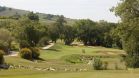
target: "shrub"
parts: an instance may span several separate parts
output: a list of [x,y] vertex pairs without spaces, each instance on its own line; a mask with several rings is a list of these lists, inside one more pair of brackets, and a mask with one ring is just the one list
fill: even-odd
[[94,70],[102,70],[103,68],[103,64],[100,58],[94,58],[93,66]]
[[29,48],[30,46],[28,42],[24,40],[23,40],[21,41],[20,42],[20,46],[21,50],[23,48]]
[[20,56],[25,59],[31,60],[32,58],[32,51],[30,49],[26,48],[22,48],[20,52]]
[[33,47],[31,48],[32,54],[32,58],[37,59],[39,58],[40,54],[39,49],[35,47]]
[[3,64],[4,63],[4,59],[3,54],[4,56],[4,51],[2,50],[0,50],[0,64]]
[[38,45],[42,47],[48,45],[49,44],[49,40],[51,40],[47,37],[42,37],[44,38],[41,38],[38,44]]

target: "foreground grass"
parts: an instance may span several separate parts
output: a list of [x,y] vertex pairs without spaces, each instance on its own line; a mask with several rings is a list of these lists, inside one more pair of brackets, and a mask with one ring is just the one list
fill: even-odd
[[[60,73],[56,72],[50,73],[52,72],[40,72],[25,70],[14,70],[10,71],[10,70],[8,71],[4,71],[1,73],[0,74],[0,78],[139,78],[139,70],[129,70],[131,71],[123,70],[116,70],[118,71],[114,70],[111,70],[99,71],[83,72],[69,72],[63,73],[65,72],[61,73],[63,72]],[[13,71],[17,73],[16,74],[14,73],[13,72]]]

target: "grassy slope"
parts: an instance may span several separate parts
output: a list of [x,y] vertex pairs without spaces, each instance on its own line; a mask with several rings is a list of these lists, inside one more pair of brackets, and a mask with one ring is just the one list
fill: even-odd
[[[28,66],[39,67],[45,68],[48,67],[61,68],[68,67],[72,69],[77,68],[83,67],[91,70],[90,68],[91,66],[86,65],[88,64],[83,65],[85,64],[75,64],[77,65],[71,64],[67,64],[67,62],[63,62],[65,61],[61,60],[61,57],[74,54],[88,55],[97,56],[95,55],[99,56],[97,55],[102,56],[112,56],[109,58],[103,58],[104,61],[108,61],[110,64],[110,68],[113,68],[114,70],[114,63],[117,62],[115,63],[120,63],[120,61],[118,55],[119,54],[124,52],[122,50],[114,49],[107,48],[101,47],[93,47],[77,46],[66,46],[62,44],[54,44],[56,45],[51,48],[49,49],[51,50],[41,50],[41,55],[40,57],[45,60],[46,60],[46,61],[38,63],[37,63],[23,59],[22,59],[19,57],[5,57],[6,62],[11,64],[18,65]],[[86,50],[85,51],[85,53],[82,53],[82,49]],[[107,54],[107,52],[110,52],[114,54]]]

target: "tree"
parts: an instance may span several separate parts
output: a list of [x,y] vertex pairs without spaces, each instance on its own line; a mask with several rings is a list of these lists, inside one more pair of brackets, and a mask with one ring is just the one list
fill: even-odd
[[122,0],[117,7],[114,8],[114,10],[117,16],[118,15],[121,19],[121,23],[119,27],[120,35],[120,36],[122,39],[123,48],[127,53],[128,54],[126,58],[126,64],[128,67],[132,67],[136,68],[139,67],[139,48],[138,50],[139,44],[139,34],[138,36],[139,32],[139,8],[138,10],[139,5],[139,1],[137,0]]
[[111,23],[103,20],[99,20],[101,21],[97,22],[97,27],[98,25],[97,29],[98,27],[97,31],[98,33],[97,37],[98,35],[96,44],[99,45],[106,47],[110,47],[108,48],[113,47],[113,43],[114,44],[112,35],[111,31],[117,27],[117,24],[115,23]]
[[75,25],[77,27],[77,31],[78,35],[77,33],[78,40],[82,41],[84,44],[85,45],[93,45],[93,44],[95,41],[95,37],[97,34],[95,33],[97,33],[95,29],[96,29],[96,25],[95,22],[92,21],[88,19],[86,20],[82,19],[84,20],[81,20],[77,21]]
[[35,21],[39,21],[39,16],[36,14],[32,12],[31,12],[27,14],[28,19]]
[[63,37],[65,44],[66,45],[70,45],[74,40],[76,36],[76,31],[75,27],[69,26],[67,26],[69,25],[65,26],[64,30]]
[[19,41],[19,42],[23,40],[27,41],[31,47],[33,47],[37,45],[42,36],[44,36],[44,35],[46,31],[44,26],[39,23],[38,21],[34,21],[33,19],[33,21],[25,17],[21,19],[20,18],[19,25],[20,26],[18,31],[19,31],[18,37]]
[[56,43],[56,42],[59,37],[59,32],[58,34],[59,30],[58,27],[54,24],[52,24],[52,25],[48,27],[48,35],[52,41]]
[[56,33],[59,33],[59,38],[62,40],[63,39],[64,27],[67,22],[65,21],[67,20],[65,20],[63,15],[62,15],[57,18],[59,19],[57,19],[55,24],[54,25],[58,27],[58,32]]
[[12,43],[13,38],[11,34],[8,30],[4,29],[0,29],[0,49],[6,52],[7,55],[9,51],[11,46],[11,41]]

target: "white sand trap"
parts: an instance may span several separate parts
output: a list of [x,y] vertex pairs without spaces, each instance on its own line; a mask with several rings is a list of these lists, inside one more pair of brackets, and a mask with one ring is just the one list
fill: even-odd
[[108,52],[107,53],[107,54],[112,55],[118,55],[116,53]]
[[44,50],[46,50],[55,45],[53,44],[55,43],[50,43],[50,45],[48,45],[42,48]]

